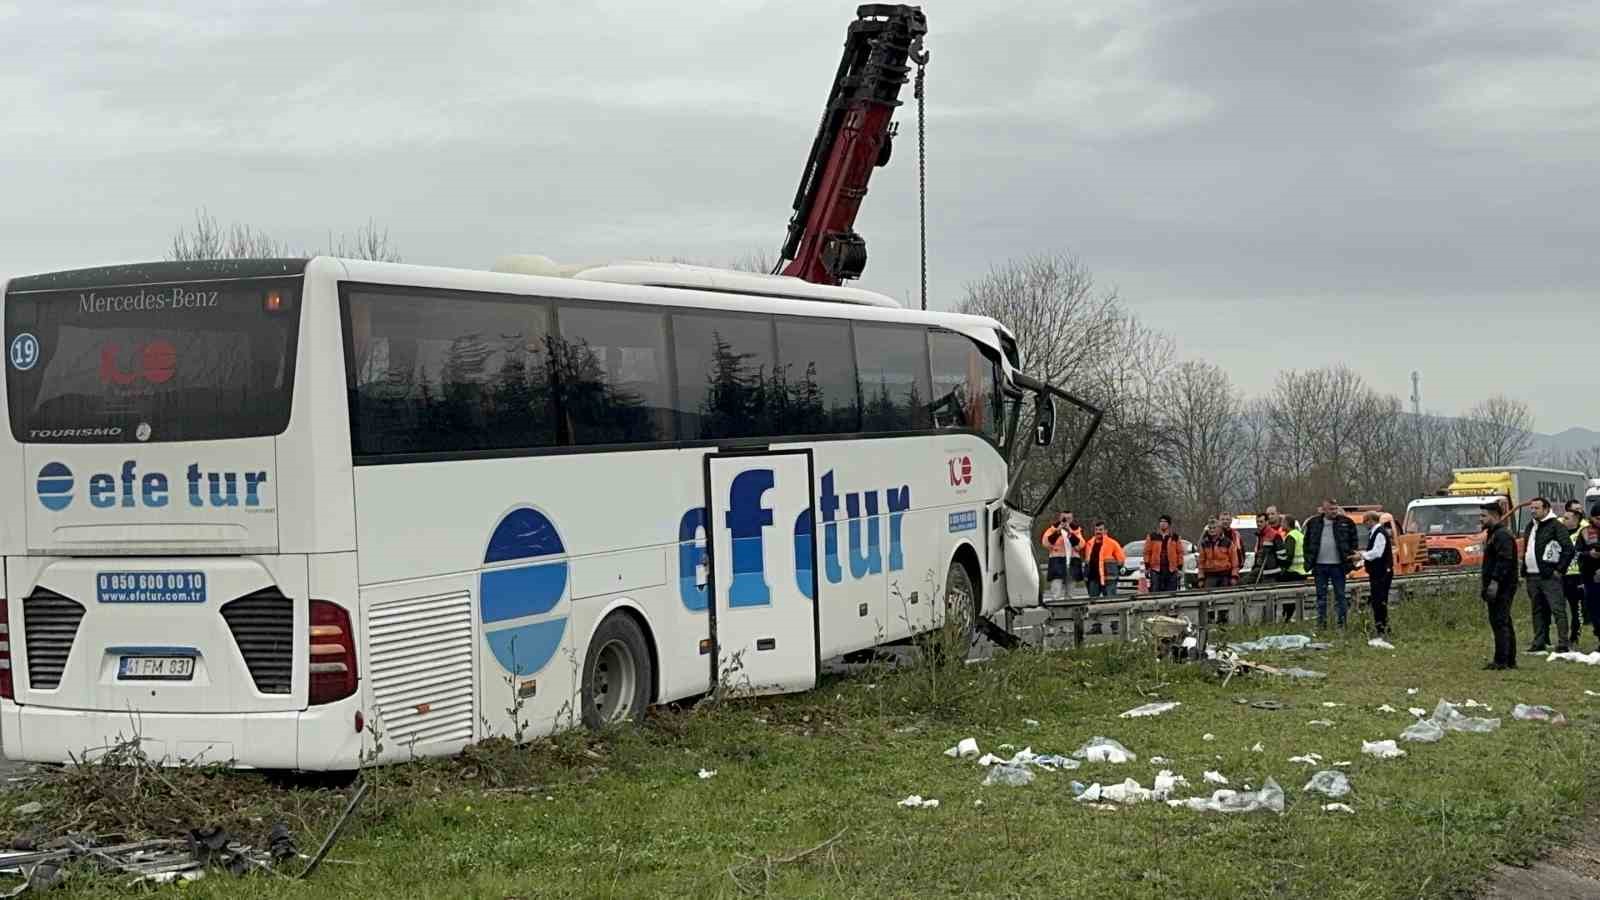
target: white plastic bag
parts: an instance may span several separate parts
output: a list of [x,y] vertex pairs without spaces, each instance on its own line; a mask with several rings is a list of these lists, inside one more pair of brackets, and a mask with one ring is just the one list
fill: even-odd
[[1192,798],[1185,800],[1168,800],[1168,805],[1177,808],[1185,807],[1197,811],[1228,813],[1240,813],[1260,811],[1270,811],[1283,814],[1285,799],[1281,788],[1270,776],[1259,791],[1248,791],[1218,790],[1209,798]]
[[1120,718],[1127,719],[1154,716],[1167,712],[1180,706],[1181,702],[1173,701],[1169,702],[1153,702],[1126,711],[1120,714]]
[[1543,721],[1555,725],[1563,725],[1567,723],[1563,714],[1548,706],[1531,706],[1519,703],[1513,707],[1512,714],[1513,719],[1528,721]]
[[1453,705],[1441,699],[1431,718],[1445,730],[1473,733],[1490,733],[1500,728],[1500,720],[1496,718],[1467,717]]
[[1390,642],[1380,637],[1369,640],[1368,645],[1375,648],[1387,650],[1393,650],[1396,648]]
[[1400,736],[1400,740],[1416,742],[1434,743],[1444,738],[1444,731],[1441,726],[1431,719],[1418,719],[1404,730]]
[[1236,652],[1256,652],[1282,650],[1296,650],[1303,649],[1312,643],[1312,637],[1305,635],[1270,635],[1257,640],[1239,643],[1229,643],[1228,648]]
[[1362,754],[1373,756],[1380,759],[1394,759],[1406,756],[1406,751],[1399,749],[1395,740],[1385,740],[1383,741],[1371,742],[1363,741]]
[[1089,763],[1102,762],[1117,764],[1137,761],[1137,756],[1116,740],[1100,736],[1094,736],[1072,755]]
[[1021,766],[1015,766],[1002,763],[990,767],[986,776],[982,783],[983,786],[993,786],[998,785],[1019,787],[1031,784],[1035,779],[1034,773],[1028,768]]
[[1209,770],[1203,773],[1204,780],[1209,783],[1225,786],[1229,785],[1229,780],[1218,771]]
[[1351,792],[1351,787],[1347,776],[1342,772],[1330,769],[1316,772],[1303,788],[1304,793],[1314,791],[1333,799],[1345,796]]
[[1152,798],[1152,792],[1143,788],[1138,782],[1130,778],[1119,784],[1106,785],[1101,788],[1100,797],[1104,801],[1130,805],[1148,801]]

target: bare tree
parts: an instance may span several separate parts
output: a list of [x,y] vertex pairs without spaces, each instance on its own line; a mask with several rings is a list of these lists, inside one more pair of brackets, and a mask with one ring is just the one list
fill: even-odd
[[736,271],[763,274],[771,274],[776,264],[775,259],[770,251],[765,249],[754,249],[729,262],[726,267]]
[[[174,235],[167,251],[167,258],[174,261],[289,257],[296,255],[288,245],[249,225],[234,223],[224,228],[205,208],[196,211],[193,225],[179,229]],[[392,244],[387,228],[380,230],[374,221],[370,220],[351,234],[329,235],[325,253],[347,258],[399,262],[402,258]],[[305,249],[297,255],[308,257],[317,254]]]
[[1181,505],[1182,517],[1186,523],[1196,523],[1245,499],[1244,481],[1248,470],[1249,455],[1242,397],[1223,368],[1209,363],[1192,361],[1180,364],[1155,386],[1155,406],[1159,410],[1158,439],[1159,455],[1170,470],[1173,492]]
[[1532,448],[1534,419],[1527,403],[1497,394],[1477,404],[1453,423],[1453,464],[1460,467],[1484,467],[1514,464],[1523,460]]

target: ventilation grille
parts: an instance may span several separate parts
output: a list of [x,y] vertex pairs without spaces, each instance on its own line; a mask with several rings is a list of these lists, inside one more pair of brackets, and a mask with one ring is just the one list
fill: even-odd
[[369,604],[368,612],[372,690],[387,740],[401,747],[439,742],[468,741],[474,738],[475,698],[473,663],[473,627],[471,594],[463,592],[412,598]]
[[76,602],[46,589],[40,588],[24,600],[24,620],[29,682],[30,688],[36,690],[54,690],[59,687],[79,625],[85,613],[85,608]]
[[293,602],[275,589],[266,589],[225,604],[220,610],[245,661],[258,692],[265,694],[287,694],[291,692],[294,654],[293,633]]

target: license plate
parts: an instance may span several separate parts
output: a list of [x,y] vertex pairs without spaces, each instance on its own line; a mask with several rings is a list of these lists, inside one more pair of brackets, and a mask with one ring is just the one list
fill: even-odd
[[195,658],[187,656],[122,656],[120,662],[118,678],[126,680],[191,680],[194,672]]

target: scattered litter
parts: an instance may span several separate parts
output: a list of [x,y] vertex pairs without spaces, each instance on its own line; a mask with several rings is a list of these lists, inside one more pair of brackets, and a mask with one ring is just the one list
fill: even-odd
[[983,787],[997,785],[1021,787],[1031,784],[1035,779],[1034,773],[1028,767],[1006,764],[998,764],[989,768],[988,772],[982,783]]
[[1348,767],[1353,765],[1353,761],[1337,761],[1332,764],[1335,767]]
[[1082,765],[1078,760],[1056,754],[1045,754],[1033,757],[1030,761],[1032,765],[1052,770],[1073,770],[1078,768]]
[[1004,759],[991,753],[987,753],[978,759],[978,765],[984,767],[988,767],[994,764],[1004,762]]
[[[107,843],[90,835],[70,833],[46,846],[50,849],[0,853],[0,871],[26,876],[26,883],[4,897],[44,890],[62,882],[66,865],[75,860],[92,860],[100,871],[134,876],[134,881],[160,884],[199,880],[215,869],[239,876],[258,871],[273,871],[275,865],[294,859],[303,859],[286,825],[280,823],[270,828],[265,849],[243,844],[225,830],[211,827],[191,830],[186,838]],[[301,877],[315,869],[309,865]],[[321,862],[321,852],[312,862]]]
[[1419,693],[1419,688],[1408,688],[1406,692],[1408,696],[1413,696]]
[[1412,715],[1419,718],[1427,716],[1427,710],[1416,707],[1408,708],[1408,712]]
[[1395,648],[1393,644],[1380,637],[1374,638],[1368,641],[1368,645],[1375,648],[1389,650],[1394,650]]
[[1585,689],[1584,693],[1587,696],[1596,697],[1600,697],[1600,693],[1598,693],[1592,690]]
[[1334,722],[1330,720],[1322,719],[1310,720],[1307,724],[1311,726],[1326,727],[1334,726]]
[[1152,789],[1152,798],[1158,801],[1165,801],[1177,788],[1188,786],[1187,778],[1164,769],[1157,774]]
[[1325,708],[1336,708],[1345,706],[1346,704],[1339,702],[1325,701],[1320,704]]
[[1156,756],[1150,758],[1149,762],[1154,765],[1163,765],[1168,764],[1169,761],[1165,757]]
[[1318,672],[1296,667],[1279,670],[1279,674],[1293,678],[1314,679],[1322,679],[1326,677],[1326,673]]
[[1073,754],[1074,757],[1089,762],[1104,762],[1118,764],[1136,761],[1138,757],[1117,741],[1101,736],[1094,736]]
[[1589,665],[1600,665],[1600,650],[1586,654],[1574,652],[1557,653],[1553,652],[1548,655],[1547,661],[1567,661]]
[[17,806],[12,812],[19,817],[30,817],[38,814],[43,811],[43,804],[39,802],[30,802]]
[[702,768],[697,773],[699,778],[703,780],[709,779],[717,775],[717,770],[710,770]]
[[1458,731],[1474,733],[1487,733],[1497,730],[1500,726],[1500,720],[1465,716],[1452,704],[1441,699],[1431,718],[1447,731]]
[[953,758],[979,757],[979,748],[975,739],[969,737],[960,741],[957,745],[944,751],[945,756]]
[[1152,797],[1152,792],[1142,787],[1136,780],[1130,778],[1119,784],[1106,785],[1100,789],[1100,796],[1102,800],[1125,805],[1133,805],[1138,803],[1150,801]]
[[1259,791],[1235,791],[1226,789],[1218,790],[1209,798],[1192,798],[1185,800],[1168,800],[1168,805],[1176,808],[1188,808],[1195,811],[1205,811],[1225,813],[1242,813],[1266,810],[1281,814],[1284,810],[1284,795],[1278,784],[1270,776]]
[[1444,729],[1432,719],[1420,718],[1405,729],[1400,735],[1400,740],[1416,742],[1432,743],[1440,741],[1444,736]]
[[1323,805],[1322,810],[1326,812],[1339,812],[1352,815],[1355,814],[1355,810],[1347,804],[1336,802]]
[[1285,704],[1279,701],[1268,699],[1264,699],[1248,704],[1253,708],[1262,710],[1273,711],[1280,710],[1285,708]]
[[931,798],[925,799],[920,796],[915,794],[907,797],[899,802],[899,806],[905,808],[938,808],[941,802],[937,799]]
[[1519,703],[1513,707],[1512,714],[1513,719],[1528,721],[1545,721],[1555,725],[1566,725],[1566,720],[1563,714],[1548,706],[1531,706]]
[[1023,724],[1027,727],[1034,728],[1039,727],[1040,724],[1038,720],[1027,718],[1023,718]]
[[1255,652],[1281,650],[1294,650],[1303,649],[1312,643],[1312,637],[1305,635],[1271,635],[1252,641],[1228,644],[1228,648],[1236,652]]
[[1492,707],[1480,703],[1473,699],[1469,698],[1460,706],[1467,709],[1476,709],[1480,708],[1488,711],[1492,711]]
[[1206,733],[1202,735],[1202,741],[1210,742],[1215,740],[1215,735],[1211,733]]
[[1288,761],[1292,763],[1302,763],[1308,765],[1320,765],[1323,758],[1320,754],[1313,753],[1309,753],[1301,756],[1290,757]]
[[1259,753],[1265,752],[1262,743],[1258,742],[1250,748],[1250,752]]
[[1182,703],[1175,701],[1149,703],[1126,711],[1120,714],[1120,718],[1126,719],[1155,716],[1169,711],[1178,707]]
[[1015,749],[1014,744],[1004,743],[999,745],[997,749],[1003,751],[1010,750],[1014,751]]
[[1324,642],[1314,642],[1306,645],[1305,649],[1313,651],[1324,651],[1332,649],[1333,645],[1332,643]]
[[1209,770],[1204,773],[1203,777],[1206,782],[1225,786],[1229,785],[1229,780],[1219,772],[1213,770]]
[[1334,799],[1345,796],[1351,792],[1351,787],[1347,776],[1342,772],[1332,769],[1316,772],[1304,787],[1303,792],[1309,792],[1314,791]]
[[1398,711],[1388,704],[1384,704],[1377,707],[1377,711],[1387,713],[1394,713]]
[[1362,754],[1373,756],[1380,759],[1394,759],[1406,756],[1406,751],[1399,749],[1395,740],[1384,740],[1383,741],[1371,742],[1363,741]]

